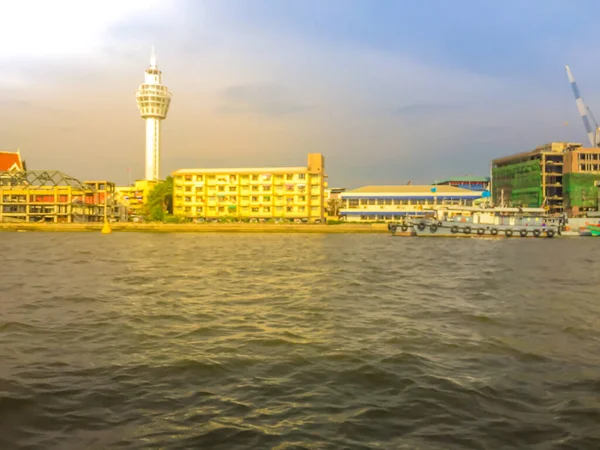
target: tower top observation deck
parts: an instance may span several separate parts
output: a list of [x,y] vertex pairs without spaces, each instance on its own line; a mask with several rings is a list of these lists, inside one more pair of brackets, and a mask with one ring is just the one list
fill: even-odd
[[150,61],[150,65],[145,72],[145,80],[139,87],[136,92],[136,98],[141,117],[145,119],[151,118],[161,120],[166,119],[172,95],[166,86],[162,85],[162,73],[158,68],[156,62],[156,56],[153,47]]

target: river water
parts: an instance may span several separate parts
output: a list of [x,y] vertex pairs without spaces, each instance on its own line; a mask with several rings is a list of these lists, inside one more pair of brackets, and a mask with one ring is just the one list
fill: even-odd
[[397,238],[381,235],[62,233],[0,233],[0,449],[435,449],[600,449],[600,238],[504,240]]

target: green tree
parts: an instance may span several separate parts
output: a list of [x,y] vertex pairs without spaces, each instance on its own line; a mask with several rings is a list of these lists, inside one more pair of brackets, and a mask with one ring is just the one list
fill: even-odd
[[172,214],[173,190],[173,178],[169,175],[164,181],[157,183],[148,196],[148,200],[145,206],[145,219],[151,221],[165,221],[167,214]]
[[326,209],[329,216],[337,216],[339,215],[339,211],[342,206],[342,200],[340,199],[330,198],[327,203]]

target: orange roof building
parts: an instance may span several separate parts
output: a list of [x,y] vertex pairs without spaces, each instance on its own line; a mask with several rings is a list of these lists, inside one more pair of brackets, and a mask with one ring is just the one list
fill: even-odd
[[25,170],[24,162],[22,161],[21,156],[19,151],[15,152],[0,151],[0,171],[21,171]]

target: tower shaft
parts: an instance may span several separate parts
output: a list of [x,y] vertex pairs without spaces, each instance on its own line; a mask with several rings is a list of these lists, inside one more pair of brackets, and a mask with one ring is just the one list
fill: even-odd
[[154,181],[159,180],[159,168],[160,162],[159,158],[160,144],[160,120],[156,118],[145,118],[146,126],[146,141],[145,164],[145,179]]

